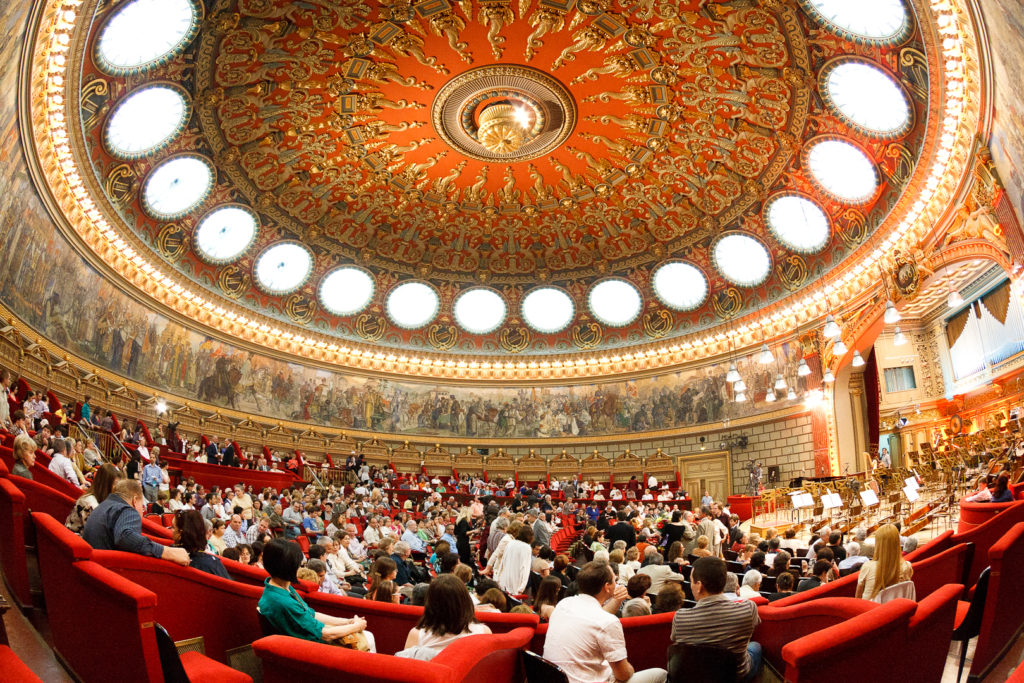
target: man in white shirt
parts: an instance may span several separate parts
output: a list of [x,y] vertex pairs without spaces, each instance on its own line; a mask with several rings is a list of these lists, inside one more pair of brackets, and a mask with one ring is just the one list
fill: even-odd
[[543,653],[544,658],[561,667],[571,683],[621,682],[638,683],[665,683],[668,673],[662,669],[650,669],[636,673],[628,659],[621,622],[615,614],[627,593],[624,587],[617,587],[615,576],[607,563],[590,562],[581,569],[576,579],[579,594],[560,601],[551,615]]
[[410,520],[406,525],[406,531],[401,535],[401,540],[407,543],[413,551],[422,552],[426,551],[426,543],[417,535],[418,527],[416,521]]
[[76,486],[80,486],[81,484],[73,464],[66,454],[67,447],[64,439],[56,438],[51,441],[51,446],[53,450],[52,457],[48,470]]
[[230,548],[241,544],[245,544],[247,540],[245,534],[242,530],[242,520],[241,515],[233,514],[223,537],[226,547]]
[[369,526],[364,530],[363,537],[364,543],[368,546],[376,546],[380,542],[382,535],[380,528],[380,523],[378,517],[372,517],[369,522]]
[[357,527],[353,524],[349,523],[344,526],[347,536],[347,549],[350,556],[355,562],[361,562],[367,558],[367,552],[366,548],[360,541],[357,534]]

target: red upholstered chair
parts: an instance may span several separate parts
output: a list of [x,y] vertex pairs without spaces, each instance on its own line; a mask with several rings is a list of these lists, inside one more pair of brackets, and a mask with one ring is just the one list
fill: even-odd
[[[643,616],[622,618],[621,622],[629,661],[637,671],[651,668],[666,668],[666,653],[671,641],[671,627],[674,613],[662,613]],[[543,655],[543,647],[539,653]]]
[[898,658],[891,662],[895,669],[891,672],[889,680],[918,681],[941,681],[947,658],[959,599],[964,587],[958,583],[951,583],[933,590],[927,597],[919,598],[916,611],[909,621],[905,649]]
[[49,471],[48,464],[44,464],[37,451],[37,462],[32,466],[31,471],[35,482],[46,486],[75,500],[82,495],[82,490],[72,484],[66,480]]
[[856,671],[859,679],[876,681],[891,680],[895,661],[905,656],[907,627],[916,609],[916,603],[903,599],[896,599],[835,625],[797,639],[783,646],[782,655],[785,663],[784,678],[791,683],[823,682],[830,683],[836,680],[837,672]]
[[0,645],[0,680],[11,681],[17,681],[20,683],[42,683],[41,679],[36,676],[17,656],[7,645]]
[[297,679],[330,680],[350,680],[362,683],[392,683],[399,682],[432,683],[480,682],[495,683],[517,683],[523,679],[519,654],[534,633],[527,627],[498,635],[477,635],[461,638],[447,647],[431,661],[426,662],[378,654],[358,652],[339,647],[309,642],[283,636],[272,636],[256,641],[252,646],[262,662],[264,683],[289,683]]
[[971,542],[975,543],[975,553],[964,581],[966,586],[973,586],[981,572],[989,563],[988,552],[1013,526],[1024,521],[1024,500],[1013,504],[990,520],[963,534],[956,534],[950,537],[950,546],[962,543]]
[[165,598],[154,607],[155,620],[165,627],[175,640],[203,636],[206,654],[219,661],[226,661],[225,651],[251,643],[262,635],[256,608],[263,588],[221,578],[190,567],[184,567],[159,559],[118,551],[94,551],[93,559],[117,574]]
[[346,596],[333,595],[316,592],[303,595],[308,605],[317,611],[334,616],[349,618],[357,614],[366,618],[368,629],[375,635],[377,653],[390,655],[404,648],[406,638],[410,630],[415,627],[423,612],[422,607],[363,600]]
[[236,581],[262,588],[266,579],[269,575],[265,570],[255,566],[242,564],[241,562],[222,557],[221,561],[231,577]]
[[142,522],[142,532],[146,535],[158,540],[162,539],[168,541],[173,540],[173,534],[172,530],[165,527],[154,519],[143,517]]
[[751,638],[762,645],[764,657],[776,670],[781,671],[785,668],[782,655],[784,647],[789,643],[858,616],[879,607],[874,603],[854,598],[821,598],[800,603],[790,606],[779,606],[782,600],[759,608],[760,623]]
[[772,607],[786,607],[821,598],[851,598],[855,597],[859,571],[838,579],[810,590],[796,593],[790,596],[771,603]]
[[[33,513],[43,513],[58,521],[61,527],[74,506],[75,500],[64,494],[36,481],[24,479],[19,477],[11,477],[10,481],[25,495],[27,510]],[[35,524],[26,524],[25,541],[30,546],[35,544]]]
[[[1004,654],[1004,650],[1024,624],[1024,610],[1019,609],[1024,603],[1024,523],[1017,523],[988,550],[988,560],[991,566],[988,590],[977,644],[970,672],[972,678],[983,679]],[[999,515],[996,520],[1010,512],[1004,512]]]
[[943,532],[924,545],[920,546],[915,550],[905,555],[903,558],[912,563],[931,557],[953,546],[949,539],[955,534],[950,528]]
[[964,580],[964,576],[972,560],[974,549],[974,545],[970,543],[961,543],[934,556],[912,563],[913,569],[913,579],[918,602],[947,584],[960,584]]
[[0,461],[2,461],[8,470],[13,469],[14,462],[13,451],[10,447],[4,446],[0,446]]
[[17,603],[23,607],[30,607],[32,603],[28,573],[25,540],[25,524],[28,510],[24,494],[8,479],[0,477],[0,566],[12,595]]

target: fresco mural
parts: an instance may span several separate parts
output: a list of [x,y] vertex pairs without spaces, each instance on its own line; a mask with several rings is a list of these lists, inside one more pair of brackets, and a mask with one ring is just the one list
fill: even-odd
[[779,406],[761,402],[780,371],[792,382],[820,382],[820,376],[797,378],[798,348],[786,345],[776,350],[777,364],[765,366],[743,357],[737,364],[749,388],[747,403],[736,403],[725,383],[726,366],[720,365],[634,381],[563,387],[505,388],[472,388],[370,379],[285,362],[246,351],[181,326],[140,305],[107,282],[73,250],[50,219],[28,176],[18,134],[15,102],[18,40],[27,8],[22,2],[0,6],[0,179],[0,299],[14,313],[52,341],[95,364],[169,394],[262,415],[337,427],[396,434],[491,437],[558,437],[625,433],[719,422]]
[[1003,47],[991,50],[995,76],[995,116],[990,146],[994,160],[1009,197],[1020,219],[1024,219],[1024,83],[1019,76],[1024,70],[1024,53],[1019,48],[1024,42],[1024,8],[1019,0],[982,0],[981,5],[988,20],[986,24],[991,45]]

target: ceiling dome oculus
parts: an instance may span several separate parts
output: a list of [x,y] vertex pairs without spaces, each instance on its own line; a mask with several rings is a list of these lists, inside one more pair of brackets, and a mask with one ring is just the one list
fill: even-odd
[[846,119],[864,132],[870,135],[889,137],[903,133],[911,126],[911,112],[909,102],[902,88],[893,77],[876,66],[855,59],[845,59],[834,63],[825,71],[823,92],[828,102]]
[[204,158],[191,155],[181,155],[167,159],[154,168],[144,182],[142,202],[145,209],[152,217],[161,220],[174,220],[189,213],[203,202],[211,190],[214,182],[214,173],[212,165]]
[[319,299],[325,309],[336,315],[343,316],[353,315],[363,310],[372,300],[375,290],[375,284],[372,276],[363,269],[350,266],[343,266],[332,271],[325,276],[321,282],[319,289]]
[[109,151],[115,156],[122,159],[133,159],[149,155],[165,146],[183,129],[188,120],[188,104],[184,93],[176,87],[162,84],[141,87],[130,93],[117,104],[108,118],[105,133],[105,140]]
[[246,208],[235,205],[217,207],[202,218],[195,232],[196,248],[204,259],[211,263],[225,263],[233,261],[246,251],[255,239],[258,229],[258,222],[254,214]]
[[258,257],[254,267],[255,278],[260,287],[268,293],[278,295],[291,293],[303,285],[312,272],[313,260],[311,253],[302,245],[291,241],[274,245],[268,248]]
[[495,330],[504,322],[507,314],[507,307],[503,298],[496,292],[490,289],[482,288],[473,288],[462,293],[455,299],[453,310],[455,319],[459,326],[468,332],[476,334],[486,334]]
[[902,0],[802,0],[812,15],[834,31],[848,37],[874,43],[893,43],[907,36],[910,29],[909,17]]
[[572,321],[575,315],[575,308],[571,297],[563,290],[552,287],[539,287],[529,292],[522,301],[521,311],[524,322],[538,333],[551,334],[564,330]]
[[812,177],[824,190],[838,200],[851,204],[862,204],[870,201],[878,186],[878,178],[874,164],[860,148],[844,140],[832,139],[821,139],[811,145],[807,153],[806,162]]
[[724,236],[717,241],[713,248],[713,260],[718,271],[726,280],[738,286],[751,287],[762,283],[771,272],[771,259],[767,248],[757,239],[744,234],[732,233]]
[[142,71],[162,63],[178,54],[196,34],[201,16],[199,6],[189,0],[132,0],[116,10],[103,27],[98,38],[96,52],[100,66],[109,72],[117,75]]
[[675,310],[684,311],[696,309],[705,301],[708,293],[708,282],[702,271],[689,263],[677,261],[671,261],[660,266],[655,270],[652,280],[652,286],[655,294],[662,303]]
[[815,203],[804,197],[793,195],[783,195],[771,200],[765,211],[767,224],[774,237],[782,244],[791,250],[807,253],[817,253],[827,245],[829,238],[829,221],[823,210]]
[[440,308],[440,298],[436,290],[424,282],[414,281],[409,281],[398,285],[389,293],[386,302],[386,312],[392,322],[401,327],[408,329],[419,329],[435,318]]
[[636,287],[624,280],[618,279],[608,279],[598,283],[591,288],[588,297],[588,305],[592,314],[601,322],[614,327],[620,327],[630,323],[637,318],[642,308],[642,297]]

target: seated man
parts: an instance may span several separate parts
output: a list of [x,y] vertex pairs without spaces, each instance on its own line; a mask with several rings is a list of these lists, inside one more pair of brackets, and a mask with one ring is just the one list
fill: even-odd
[[114,485],[111,494],[90,513],[82,534],[83,539],[96,549],[103,550],[120,550],[167,560],[183,566],[188,566],[190,562],[189,552],[183,548],[174,548],[161,545],[141,535],[142,521],[141,515],[146,505],[140,481],[133,479],[119,479]]
[[760,621],[755,603],[749,600],[733,601],[723,595],[727,576],[727,566],[722,559],[706,556],[695,561],[691,575],[691,588],[698,605],[690,609],[681,609],[676,612],[672,625],[671,642],[697,646],[710,646],[727,650],[737,655],[737,679],[743,683],[754,680],[761,670],[762,652],[760,644],[749,640]]
[[406,529],[401,536],[401,540],[408,544],[411,550],[423,553],[426,549],[426,542],[417,534],[418,526],[415,521],[411,520],[406,523]]
[[664,683],[668,673],[662,669],[650,669],[636,673],[628,659],[621,622],[613,613],[609,613],[603,605],[610,600],[616,603],[616,611],[625,591],[617,590],[616,577],[607,563],[590,562],[581,569],[576,580],[579,594],[560,601],[552,612],[542,656],[563,669],[570,683],[622,682],[637,683]]

